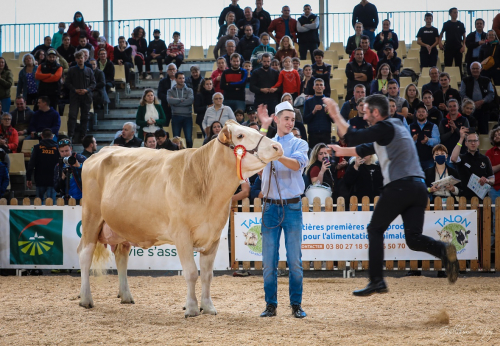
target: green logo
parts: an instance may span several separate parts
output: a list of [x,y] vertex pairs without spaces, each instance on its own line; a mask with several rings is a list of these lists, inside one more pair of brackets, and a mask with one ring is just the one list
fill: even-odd
[[46,210],[10,210],[10,264],[63,265],[63,243],[62,239],[63,221],[63,210],[50,211]]
[[245,238],[245,245],[247,245],[251,251],[259,255],[263,254],[262,253],[262,243],[261,226],[259,225],[255,225],[248,230],[248,232],[243,232],[243,234]]
[[442,231],[437,231],[441,241],[454,244],[456,248],[458,253],[465,248],[468,242],[469,235],[471,231],[466,229],[461,224],[457,223],[450,223],[443,227]]

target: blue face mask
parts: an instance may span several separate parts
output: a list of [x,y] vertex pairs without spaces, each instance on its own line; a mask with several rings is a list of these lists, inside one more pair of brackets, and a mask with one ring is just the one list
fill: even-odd
[[63,27],[59,27],[59,32],[62,33],[64,32],[64,28]]
[[437,155],[435,158],[435,162],[440,165],[444,164],[446,161],[446,155]]
[[76,20],[77,22],[81,22],[82,21],[82,17],[77,17]]

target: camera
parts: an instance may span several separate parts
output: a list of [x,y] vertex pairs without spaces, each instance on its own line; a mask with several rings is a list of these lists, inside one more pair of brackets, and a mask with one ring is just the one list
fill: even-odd
[[70,166],[74,165],[77,161],[77,159],[75,157],[71,156],[67,157],[63,157],[62,159],[62,162],[66,165],[70,165]]

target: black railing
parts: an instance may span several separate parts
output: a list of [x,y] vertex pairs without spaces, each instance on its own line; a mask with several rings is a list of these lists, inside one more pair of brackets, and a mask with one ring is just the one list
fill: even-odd
[[[116,45],[119,36],[130,37],[131,33],[135,27],[142,26],[145,30],[148,41],[152,39],[152,32],[155,28],[160,30],[165,41],[170,42],[173,31],[179,31],[181,35],[181,40],[187,48],[194,45],[208,47],[216,44],[219,29],[218,22],[218,17],[191,17],[184,18],[142,19],[103,21],[93,21],[87,22],[93,30],[97,30],[103,35],[105,31],[109,32],[107,39],[111,45]],[[52,36],[57,29],[59,23],[31,23],[27,24],[0,24],[0,52],[18,52],[30,51],[36,46],[42,43],[45,36]],[[424,19],[425,11],[405,11],[401,12],[379,12],[380,24],[376,32],[380,31],[382,20],[388,18],[391,22],[391,26],[398,35],[400,40],[405,40],[408,45],[415,39],[419,28],[425,24]],[[348,37],[354,34],[352,23],[352,13],[327,13],[319,15],[324,24],[324,29],[321,35],[326,49],[330,42],[346,42]],[[476,18],[483,18],[486,23],[486,28],[490,28],[494,17],[500,10],[491,9],[475,11],[461,10],[458,19],[463,22],[468,33],[474,30],[474,22]],[[433,25],[440,30],[444,22],[449,19],[448,11],[433,11],[434,19]],[[295,19],[301,15],[292,15]],[[273,19],[280,15],[272,15]]]

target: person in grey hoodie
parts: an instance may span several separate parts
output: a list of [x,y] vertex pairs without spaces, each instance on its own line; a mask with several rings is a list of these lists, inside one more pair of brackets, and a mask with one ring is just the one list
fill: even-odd
[[181,135],[181,130],[183,130],[188,148],[192,148],[193,143],[192,138],[193,119],[192,118],[192,107],[194,100],[193,90],[185,85],[185,77],[183,72],[177,72],[175,75],[176,86],[167,91],[167,103],[171,106],[172,116],[172,128],[173,136],[176,137]]

